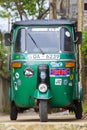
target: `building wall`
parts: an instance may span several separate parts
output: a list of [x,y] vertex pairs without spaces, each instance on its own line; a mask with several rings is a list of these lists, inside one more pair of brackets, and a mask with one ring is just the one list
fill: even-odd
[[9,106],[8,95],[9,81],[1,77],[0,78],[0,112],[7,112],[9,110]]

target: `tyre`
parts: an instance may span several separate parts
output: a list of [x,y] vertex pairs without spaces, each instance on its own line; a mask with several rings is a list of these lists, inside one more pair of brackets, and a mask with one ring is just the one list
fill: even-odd
[[17,118],[18,113],[17,108],[14,102],[11,102],[10,111],[10,119],[12,120],[16,120]]
[[81,101],[79,102],[80,101],[75,101],[75,112],[74,110],[76,119],[81,119],[82,117],[82,105]]
[[47,122],[48,120],[47,105],[47,101],[45,100],[40,100],[39,105],[39,109],[40,121],[43,122]]

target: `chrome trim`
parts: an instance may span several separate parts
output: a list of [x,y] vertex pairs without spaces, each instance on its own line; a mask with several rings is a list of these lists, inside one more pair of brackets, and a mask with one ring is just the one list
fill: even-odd
[[42,61],[49,61],[47,62],[52,61],[52,62],[55,61],[67,61],[65,62],[70,61],[76,62],[76,60],[72,59],[65,59],[53,60],[46,60],[48,59],[44,60],[39,59],[41,60],[25,60],[19,59],[21,60],[12,60],[11,63],[14,62],[23,62],[21,61],[30,62],[28,61],[34,62],[39,61],[37,62]]

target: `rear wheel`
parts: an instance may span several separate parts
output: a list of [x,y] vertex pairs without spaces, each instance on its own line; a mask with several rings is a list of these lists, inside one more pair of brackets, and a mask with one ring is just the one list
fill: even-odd
[[17,118],[18,113],[17,108],[14,102],[11,102],[10,111],[10,119],[12,120],[16,120]]
[[82,105],[81,101],[79,102],[80,101],[75,101],[75,112],[74,110],[76,118],[77,119],[81,119],[82,117]]
[[40,100],[39,105],[39,109],[40,121],[43,122],[47,122],[48,120],[47,105],[47,101],[45,100]]

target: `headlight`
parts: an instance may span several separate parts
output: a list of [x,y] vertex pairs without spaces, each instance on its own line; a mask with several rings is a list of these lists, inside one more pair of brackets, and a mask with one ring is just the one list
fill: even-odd
[[46,77],[46,73],[43,71],[41,71],[40,76],[40,77],[43,81]]
[[43,83],[41,83],[38,88],[39,88],[39,91],[43,93],[47,91],[47,85]]

